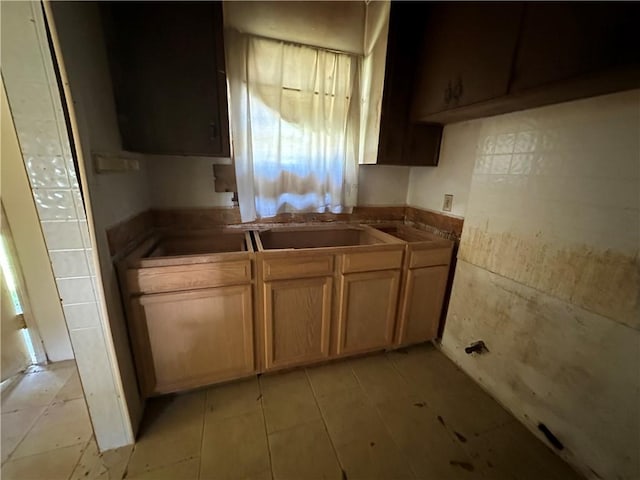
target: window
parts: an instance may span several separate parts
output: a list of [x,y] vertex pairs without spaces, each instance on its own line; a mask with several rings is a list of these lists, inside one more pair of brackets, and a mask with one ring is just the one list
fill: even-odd
[[230,89],[231,119],[241,214],[243,222],[284,212],[341,212],[353,206],[356,194],[359,99],[358,85],[359,57],[353,55],[240,34],[236,32],[227,32],[227,58]]

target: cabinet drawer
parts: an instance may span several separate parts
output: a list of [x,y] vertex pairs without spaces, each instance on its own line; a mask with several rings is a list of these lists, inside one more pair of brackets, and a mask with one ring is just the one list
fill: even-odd
[[315,277],[329,275],[333,274],[333,255],[297,255],[293,253],[286,258],[265,258],[263,261],[263,276],[264,280],[288,279],[296,278]]
[[401,268],[402,262],[403,250],[394,250],[392,251],[366,252],[360,253],[350,253],[344,255],[343,268],[343,273],[348,273],[372,271],[394,269]]
[[409,268],[414,268],[441,265],[448,265],[450,262],[452,249],[447,247],[448,248],[441,248],[418,250],[410,251],[410,257]]
[[250,260],[200,264],[141,268],[128,270],[127,276],[129,286],[131,293],[158,293],[246,283],[251,282],[251,264]]

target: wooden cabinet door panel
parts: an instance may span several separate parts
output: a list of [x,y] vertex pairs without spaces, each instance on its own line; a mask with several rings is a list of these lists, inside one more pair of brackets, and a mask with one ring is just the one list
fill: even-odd
[[503,96],[507,93],[511,70],[523,9],[522,4],[508,3],[471,3],[454,2],[435,4],[426,23],[420,70],[416,83],[416,95],[412,116],[414,120],[425,120],[431,114]]
[[634,2],[530,2],[526,6],[520,43],[517,54],[512,91],[517,92],[582,75],[626,65],[639,65],[640,55],[638,28],[638,18],[640,14],[640,6]]
[[154,372],[146,372],[142,377],[155,378],[155,382],[147,386],[147,394],[163,393],[196,387],[249,374],[254,371],[252,292],[250,284],[185,292],[144,295],[134,300],[135,321],[142,322],[146,332],[145,345],[137,345],[136,351],[148,354],[147,360],[138,363],[152,368]]
[[347,274],[342,276],[338,341],[337,350],[338,355],[363,352],[391,345],[395,324],[396,310],[400,272],[395,270]]
[[401,308],[399,340],[401,344],[416,343],[434,339],[437,335],[449,270],[449,265],[412,269],[408,271],[406,284]]
[[265,309],[264,313],[265,329],[265,360],[267,369],[297,365],[326,358],[329,354],[329,341],[331,317],[332,277],[318,277],[314,278],[265,282],[264,287]]

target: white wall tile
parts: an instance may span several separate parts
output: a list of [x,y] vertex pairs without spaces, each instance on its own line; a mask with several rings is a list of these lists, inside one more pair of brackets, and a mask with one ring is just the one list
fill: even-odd
[[82,196],[79,189],[73,189],[72,192],[73,199],[76,213],[76,217],[79,219],[86,220],[86,215],[83,201]]
[[30,182],[32,188],[69,188],[70,184],[67,174],[67,166],[62,156],[48,156],[26,155],[25,162]]
[[100,327],[100,316],[97,304],[94,302],[89,303],[66,305],[63,308],[68,327],[70,330],[74,330],[83,328],[96,327]]
[[53,120],[34,120],[30,118],[24,118],[16,117],[15,122],[21,149],[23,153],[28,154],[48,156],[46,155],[62,155],[62,148],[56,122]]
[[70,335],[77,361],[79,372],[87,399],[87,403],[95,431],[101,432],[96,438],[100,450],[106,450],[122,446],[122,439],[128,437],[121,412],[120,398],[114,395],[115,386],[104,337],[100,327],[72,329]]
[[61,220],[78,218],[74,203],[73,194],[70,189],[39,189],[33,189],[34,200],[41,220]]
[[84,248],[83,240],[78,221],[73,220],[71,221],[42,221],[41,223],[48,250],[71,249]]
[[92,278],[87,276],[88,277],[70,278],[62,278],[57,281],[59,291],[63,304],[66,305],[80,303],[88,303],[95,302],[95,298],[94,287],[92,282]]
[[53,268],[56,278],[77,277],[92,275],[86,260],[86,254],[84,250],[71,250],[69,251],[53,251],[49,253]]
[[[586,472],[597,472],[600,477],[636,478],[639,473],[636,453],[640,448],[640,441],[634,428],[640,415],[638,394],[640,378],[628,370],[629,360],[640,351],[640,305],[637,300],[640,283],[640,89],[477,120],[478,138],[458,138],[478,146],[452,294],[442,344],[446,352],[532,429],[541,420],[562,438],[572,458]],[[479,338],[486,341],[491,353],[475,358],[465,355],[463,347]],[[512,135],[516,134],[508,175],[501,158],[508,157]]]

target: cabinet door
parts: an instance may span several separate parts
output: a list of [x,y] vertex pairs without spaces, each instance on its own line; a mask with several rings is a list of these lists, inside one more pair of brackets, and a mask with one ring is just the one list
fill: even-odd
[[390,8],[389,28],[385,69],[384,76],[384,88],[381,109],[381,113],[377,163],[388,165],[404,165],[403,151],[405,147],[407,126],[416,67],[416,61],[421,44],[426,4],[422,2],[392,2]]
[[640,61],[640,51],[638,39],[638,20],[640,13],[640,6],[634,2],[575,2],[557,3],[533,2],[526,5],[525,13],[520,43],[518,50],[512,90],[516,92],[583,75],[626,65],[638,65]]
[[222,15],[220,2],[107,2],[102,8],[119,125],[124,149],[136,152],[156,154],[229,156],[228,120],[224,55],[222,33]]
[[329,353],[329,342],[331,315],[332,277],[319,277],[304,279],[264,282],[264,308],[265,334],[265,360],[267,369],[297,365],[326,358]]
[[438,120],[428,117],[432,114],[454,108],[468,105],[502,96],[507,93],[511,70],[523,8],[522,4],[508,3],[453,3],[436,4],[430,12],[426,22],[420,69],[414,90],[416,94],[412,116],[414,120]]
[[403,344],[416,343],[434,339],[437,335],[449,270],[449,265],[412,269],[408,270],[407,279],[401,306],[399,333],[399,343]]
[[144,394],[165,393],[204,385],[252,373],[254,369],[252,294],[250,284],[199,290],[187,292],[144,295],[134,300],[134,320],[137,324],[135,331],[145,334],[136,335],[134,351],[143,357],[137,359],[137,366],[146,370],[141,372]]
[[387,270],[343,275],[341,281],[339,326],[337,351],[338,355],[363,352],[385,347],[392,343],[395,324],[396,311],[400,273],[398,270]]

